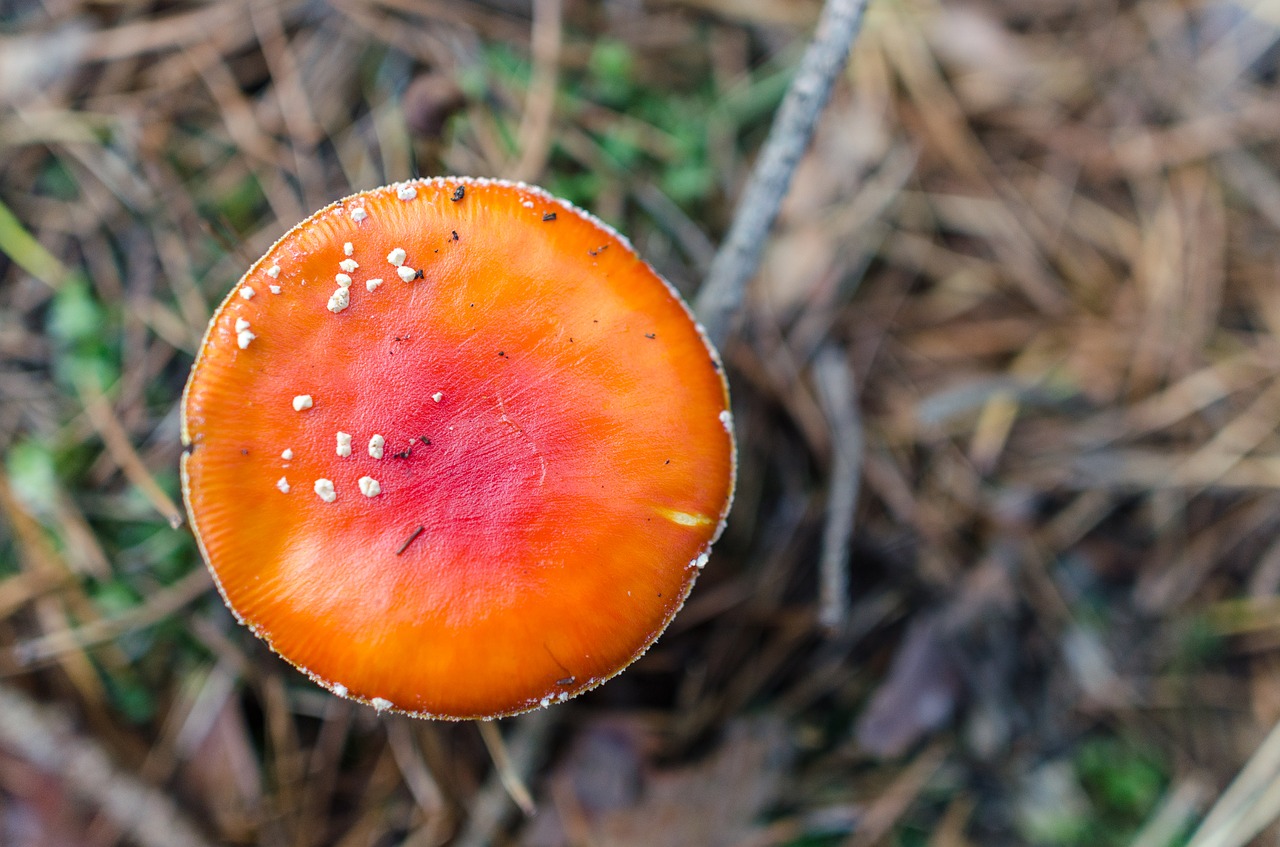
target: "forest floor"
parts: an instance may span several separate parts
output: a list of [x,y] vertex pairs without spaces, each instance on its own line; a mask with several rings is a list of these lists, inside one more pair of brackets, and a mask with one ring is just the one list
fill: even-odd
[[507,176],[538,183],[614,224],[688,298],[696,295],[819,13],[816,0],[361,0],[238,2],[0,0],[0,844],[29,845],[646,845],[865,847],[872,845],[1248,845],[1280,837],[1280,830],[1280,444],[1280,7],[1264,0],[875,0],[785,202],[732,338],[724,345],[740,451],[738,493],[727,529],[682,613],[653,649],[620,677],[584,697],[497,725],[538,809],[526,818],[509,798],[477,727],[389,716],[325,693],[270,653],[223,608],[188,528],[169,525],[179,494],[179,397],[211,312],[249,265],[293,224],[339,196],[416,175]]

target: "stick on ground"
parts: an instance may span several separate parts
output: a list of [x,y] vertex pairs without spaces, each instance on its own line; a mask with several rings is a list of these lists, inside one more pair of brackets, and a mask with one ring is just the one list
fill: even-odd
[[756,271],[764,242],[786,194],[799,159],[808,146],[819,117],[828,101],[835,79],[844,66],[850,47],[860,28],[868,0],[827,0],[812,40],[791,83],[741,197],[731,226],[716,256],[695,304],[695,311],[714,345],[722,347],[740,313],[747,283]]
[[513,777],[521,785],[541,764],[546,753],[551,734],[559,719],[555,710],[543,708],[515,718],[509,743],[504,741],[505,755],[494,755],[493,737],[498,727],[490,722],[478,722],[487,747],[494,758],[495,770],[469,805],[469,821],[455,842],[458,847],[478,847],[493,843],[496,835],[514,809],[512,803],[532,803],[526,790],[511,791]]
[[853,374],[843,350],[833,345],[820,349],[812,365],[813,377],[819,400],[831,428],[832,464],[820,568],[820,600],[819,623],[832,630],[842,627],[848,616],[849,554],[856,510],[863,449],[863,438]]

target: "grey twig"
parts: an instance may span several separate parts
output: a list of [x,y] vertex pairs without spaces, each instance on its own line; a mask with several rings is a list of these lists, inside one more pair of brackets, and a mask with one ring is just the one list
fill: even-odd
[[738,205],[733,221],[697,298],[695,310],[714,345],[721,346],[727,338],[740,311],[746,285],[757,269],[763,243],[776,217],[800,157],[807,148],[817,122],[861,24],[868,0],[826,0],[814,35],[779,110]]
[[833,458],[820,565],[820,623],[833,630],[842,626],[848,614],[848,575],[850,542],[853,532],[863,454],[863,435],[853,374],[843,350],[834,346],[824,346],[816,355],[812,365],[812,374],[819,401],[829,422]]

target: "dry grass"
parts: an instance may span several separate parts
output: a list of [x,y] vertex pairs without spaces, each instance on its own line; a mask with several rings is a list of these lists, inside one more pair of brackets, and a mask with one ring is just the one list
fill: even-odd
[[618,224],[683,292],[696,293],[818,8],[814,1],[339,0],[329,3],[0,2],[0,704],[0,841],[7,844],[558,845],[1188,844],[1272,843],[1280,833],[1280,652],[1280,239],[1280,11],[1269,1],[877,0],[800,169],[746,303],[743,329],[727,345],[741,453],[740,487],[729,530],[684,612],[654,650],[618,680],[570,704],[503,724],[515,769],[527,774],[540,814],[520,820],[475,729],[384,718],[318,691],[240,630],[216,600],[186,530],[171,529],[178,452],[177,397],[212,307],[251,261],[291,224],[336,196],[420,173],[522,176],[548,185]]

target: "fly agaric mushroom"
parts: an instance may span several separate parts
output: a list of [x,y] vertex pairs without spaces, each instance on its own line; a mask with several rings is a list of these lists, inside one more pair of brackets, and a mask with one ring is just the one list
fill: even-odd
[[209,325],[183,397],[183,494],[201,550],[228,607],[276,652],[332,692],[384,709],[450,719],[502,717],[565,700],[611,678],[645,652],[679,610],[723,527],[734,487],[735,455],[727,388],[716,353],[675,291],[616,232],[572,205],[526,185],[481,179],[442,178],[411,181],[354,195],[321,210],[282,237],[226,297]]

